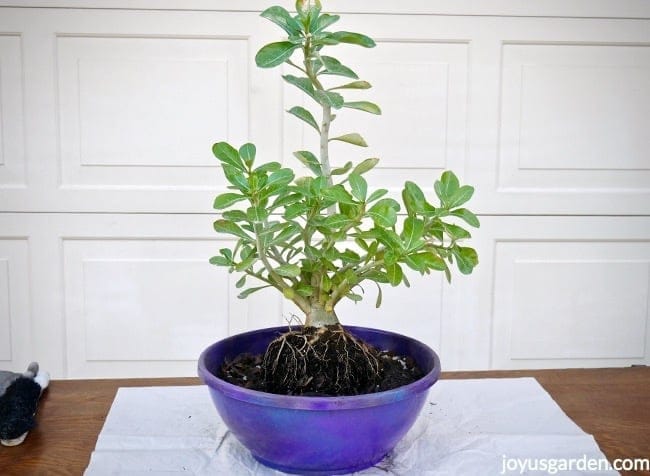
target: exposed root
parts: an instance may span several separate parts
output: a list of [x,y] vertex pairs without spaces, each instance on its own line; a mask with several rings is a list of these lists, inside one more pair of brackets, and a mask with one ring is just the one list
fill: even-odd
[[378,352],[337,325],[317,328],[307,327],[283,334],[270,343],[264,356],[262,365],[267,391],[274,393],[292,395],[353,395],[373,392],[381,379],[381,366]]

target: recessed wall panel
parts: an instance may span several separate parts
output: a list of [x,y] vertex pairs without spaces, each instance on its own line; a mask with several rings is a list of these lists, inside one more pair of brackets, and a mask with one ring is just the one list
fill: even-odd
[[24,136],[23,73],[21,43],[21,35],[5,34],[0,31],[0,188],[21,188],[25,186],[25,157]]
[[65,36],[59,35],[57,39],[59,81],[61,185],[66,188],[179,189],[215,188],[221,184],[216,161],[211,154],[211,145],[218,139],[241,143],[248,137],[248,47],[246,38],[194,37]]

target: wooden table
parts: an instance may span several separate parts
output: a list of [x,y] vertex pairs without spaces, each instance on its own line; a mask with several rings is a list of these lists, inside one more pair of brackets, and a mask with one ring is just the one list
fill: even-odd
[[[610,460],[617,458],[650,458],[650,366],[633,368],[518,371],[454,372],[443,373],[444,379],[476,378],[535,377],[567,414],[586,432],[594,435],[602,450]],[[130,379],[53,381],[41,400],[38,417],[38,427],[30,433],[22,445],[15,447],[0,447],[0,475],[78,475],[83,473],[118,387],[176,385],[195,385],[200,383],[196,378],[174,378],[170,379]]]

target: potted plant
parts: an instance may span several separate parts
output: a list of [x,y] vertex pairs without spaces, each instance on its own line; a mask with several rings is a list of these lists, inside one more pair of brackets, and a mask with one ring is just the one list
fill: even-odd
[[377,308],[382,300],[381,286],[410,285],[403,269],[409,268],[423,275],[440,270],[450,281],[452,265],[469,275],[478,262],[475,250],[460,243],[471,235],[463,226],[479,227],[478,217],[462,206],[471,198],[474,188],[461,184],[451,171],[446,171],[432,186],[439,202],[433,206],[417,183],[406,181],[399,202],[384,189],[371,189],[363,176],[379,163],[373,158],[332,168],[328,149],[332,140],[365,148],[366,144],[359,132],[336,131],[336,117],[348,108],[379,115],[380,107],[370,101],[346,101],[344,93],[372,87],[328,52],[340,43],[369,48],[376,46],[374,40],[360,33],[330,30],[340,17],[322,12],[319,0],[296,0],[296,16],[279,6],[268,7],[261,15],[284,29],[287,39],[261,47],[255,58],[258,67],[271,68],[285,64],[296,71],[282,76],[286,82],[304,92],[318,112],[297,105],[286,111],[315,131],[319,139],[319,151],[294,151],[295,158],[303,165],[298,172],[277,162],[258,163],[255,145],[248,143],[237,148],[225,142],[214,143],[213,153],[220,162],[231,191],[216,196],[213,207],[221,211],[221,217],[214,222],[214,229],[238,239],[234,248],[223,248],[209,262],[241,274],[237,284],[242,299],[264,288],[274,288],[304,312],[303,325],[255,331],[228,338],[205,349],[199,360],[199,374],[208,385],[218,411],[235,436],[263,463],[282,470],[307,474],[351,472],[375,464],[396,444],[412,424],[441,368],[434,352],[416,340],[390,332],[342,326],[334,309],[341,300],[361,301],[365,284],[374,283],[378,288]]

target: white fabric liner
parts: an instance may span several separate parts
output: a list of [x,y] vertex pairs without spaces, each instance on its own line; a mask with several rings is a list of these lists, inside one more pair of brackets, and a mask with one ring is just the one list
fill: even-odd
[[[493,475],[504,474],[504,458],[576,459],[604,457],[592,436],[587,434],[568,418],[542,387],[532,378],[500,379],[442,380],[433,386],[421,414],[411,430],[390,454],[376,466],[357,473],[361,475]],[[255,461],[247,450],[233,437],[219,417],[204,386],[144,387],[119,389],[91,457],[85,476],[114,474],[139,475],[149,474],[220,475],[277,475],[282,473],[265,467]],[[561,475],[579,475],[619,474],[613,471],[580,471],[576,465],[573,471],[561,471]],[[547,471],[533,471],[522,474],[548,474]],[[505,474],[521,474],[518,469]]]

